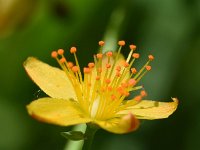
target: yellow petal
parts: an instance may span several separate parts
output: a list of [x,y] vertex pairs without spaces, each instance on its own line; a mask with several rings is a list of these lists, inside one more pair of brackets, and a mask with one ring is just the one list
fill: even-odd
[[24,63],[25,70],[26,70],[28,74],[31,78],[45,93],[51,97],[55,98],[68,99],[73,98],[71,99],[76,99],[76,96],[72,86],[65,72],[57,68],[50,66],[47,64],[35,58],[31,57],[29,57]]
[[123,110],[118,113],[119,114],[126,114],[131,112],[132,113],[139,119],[147,119],[151,120],[156,119],[160,119],[169,117],[176,109],[178,105],[178,99],[176,98],[172,98],[173,102],[162,102],[147,100],[143,100],[139,103],[133,106],[126,108],[126,110]]
[[28,105],[27,106],[28,113],[34,118],[40,121],[53,124],[64,126],[66,126],[84,123],[90,122],[90,119],[84,116],[84,115],[71,101],[67,100],[50,98],[42,98],[32,102]]
[[127,133],[133,131],[137,129],[139,125],[139,121],[135,116],[130,113],[129,114],[122,116],[124,117],[119,118],[115,118],[104,121],[95,121],[96,125],[97,124],[102,128],[108,131],[113,133],[120,134]]

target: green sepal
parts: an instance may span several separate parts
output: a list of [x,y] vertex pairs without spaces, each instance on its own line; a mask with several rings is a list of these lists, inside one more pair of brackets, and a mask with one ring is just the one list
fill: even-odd
[[61,132],[61,135],[67,139],[74,141],[84,140],[85,138],[85,134],[83,132],[79,131],[71,131],[67,132]]

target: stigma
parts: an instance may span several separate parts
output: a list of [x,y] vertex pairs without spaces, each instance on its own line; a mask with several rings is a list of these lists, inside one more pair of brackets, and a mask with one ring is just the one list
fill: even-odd
[[[118,112],[120,110],[131,105],[139,103],[147,94],[145,91],[143,86],[139,85],[139,81],[143,78],[144,75],[152,69],[150,62],[154,60],[154,55],[149,55],[145,64],[139,70],[133,67],[135,61],[140,58],[140,54],[135,52],[136,50],[136,46],[132,44],[128,46],[130,47],[129,53],[126,59],[120,54],[123,46],[126,44],[125,41],[118,41],[118,49],[115,53],[110,51],[102,53],[105,42],[99,40],[100,52],[94,55],[94,61],[88,63],[88,65],[81,69],[79,63],[78,58],[76,54],[78,50],[76,47],[71,47],[69,51],[73,55],[74,59],[74,63],[69,61],[64,55],[64,50],[60,49],[56,51],[52,51],[51,55],[58,63],[69,79],[73,87],[77,97],[76,103],[77,103],[81,110],[85,112],[89,116],[94,119],[103,120],[108,119]],[[130,96],[130,94],[134,96],[129,99],[134,100],[130,103],[123,103],[126,98]],[[134,91],[139,90],[141,91],[139,93]]]

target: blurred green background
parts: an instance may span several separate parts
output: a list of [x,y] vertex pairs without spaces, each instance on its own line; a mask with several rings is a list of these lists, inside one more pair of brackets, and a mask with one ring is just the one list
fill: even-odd
[[[152,53],[156,59],[152,64],[153,68],[151,72],[141,81],[148,93],[148,99],[166,101],[170,101],[170,97],[178,97],[180,101],[179,109],[168,119],[149,121],[142,121],[141,127],[135,132],[123,135],[115,135],[102,130],[97,132],[93,146],[94,150],[168,150],[196,150],[200,145],[200,114],[198,106],[200,106],[200,56],[200,0],[125,0],[48,0],[0,0],[0,67],[1,71],[0,76],[0,150],[62,150],[66,142],[64,138],[60,136],[60,132],[70,130],[70,128],[60,127],[38,122],[30,117],[26,111],[25,106],[33,100],[44,95],[34,83],[29,78],[25,72],[22,65],[24,60],[29,56],[34,56],[52,65],[57,65],[50,55],[52,50],[60,48],[68,49],[74,45],[78,47],[78,54],[82,67],[91,60],[93,53],[96,53],[98,48],[98,41],[104,38],[105,32],[112,40],[126,40],[127,45],[123,51],[125,56],[128,52],[128,44],[135,43],[138,48],[138,52],[142,54],[141,59],[135,64],[139,66],[143,64],[148,54]],[[113,16],[113,14],[116,10],[120,10],[117,15]]]

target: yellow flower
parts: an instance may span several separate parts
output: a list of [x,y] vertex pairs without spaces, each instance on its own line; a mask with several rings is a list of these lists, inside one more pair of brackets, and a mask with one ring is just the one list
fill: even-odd
[[[94,63],[90,62],[87,67],[83,68],[83,74],[81,72],[78,60],[76,54],[77,49],[73,46],[69,51],[74,55],[75,61],[75,65],[64,57],[64,50],[60,49],[52,52],[52,57],[56,59],[62,69],[62,70],[51,66],[33,57],[29,57],[24,64],[25,69],[31,78],[49,97],[41,98],[32,102],[27,106],[28,112],[32,117],[40,121],[63,126],[67,126],[84,123],[93,123],[108,131],[121,134],[136,130],[139,125],[139,119],[150,119],[148,120],[166,118],[176,110],[179,101],[175,98],[172,98],[173,102],[161,102],[142,99],[147,95],[142,86],[137,84],[140,80],[147,72],[151,70],[151,66],[148,64],[155,58],[150,54],[147,63],[137,72],[136,68],[131,68],[135,60],[139,58],[139,53],[133,53],[136,48],[136,45],[130,45],[130,53],[125,61],[124,57],[120,54],[121,48],[125,45],[125,41],[118,41],[119,48],[117,53],[107,52],[106,54],[102,54],[102,49],[105,42],[101,41],[99,42],[100,48],[100,53],[94,55]],[[135,90],[140,90],[138,95],[134,94]],[[131,98],[127,100],[128,97],[132,97]]]

